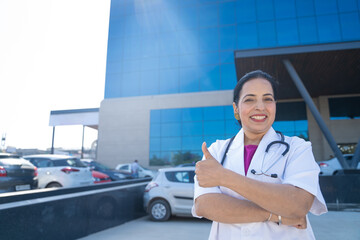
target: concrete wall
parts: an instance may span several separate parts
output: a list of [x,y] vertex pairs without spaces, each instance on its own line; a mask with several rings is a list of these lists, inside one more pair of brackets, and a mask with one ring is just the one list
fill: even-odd
[[[97,160],[115,168],[116,164],[132,162],[137,158],[142,166],[149,167],[150,118],[150,110],[155,109],[180,108],[215,106],[232,105],[232,90],[227,91],[207,92],[164,95],[108,99],[103,100],[101,104],[99,116],[99,126],[98,145]],[[313,99],[315,104],[318,108],[323,119],[334,137],[336,142],[341,143],[357,143],[360,136],[360,119],[338,120],[330,120],[328,101],[329,96],[321,96],[321,97]],[[307,112],[309,132],[309,138],[312,143],[314,155],[317,161],[328,159],[330,155],[334,155],[325,138],[308,108]]]
[[150,110],[156,109],[200,107],[232,105],[232,90],[226,91],[206,92],[163,95],[136,97],[109,99],[103,100],[101,104],[99,118],[98,150],[97,155],[97,161],[105,163],[110,166],[114,167],[118,164],[132,162],[137,158],[140,164],[147,167],[149,166],[150,119]]

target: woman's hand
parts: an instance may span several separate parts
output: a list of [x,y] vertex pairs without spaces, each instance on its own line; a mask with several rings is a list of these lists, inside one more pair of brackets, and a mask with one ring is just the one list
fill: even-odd
[[202,145],[202,150],[205,157],[205,160],[204,160],[197,162],[195,171],[199,186],[204,187],[211,187],[220,186],[220,182],[224,169],[218,161],[212,156],[208,150],[205,141]]
[[[281,224],[295,227],[299,229],[306,229],[307,227],[307,225],[306,216],[299,218],[290,218],[282,217],[281,222],[282,222]],[[278,221],[278,216],[274,214],[273,214],[270,220],[271,221],[277,223]]]

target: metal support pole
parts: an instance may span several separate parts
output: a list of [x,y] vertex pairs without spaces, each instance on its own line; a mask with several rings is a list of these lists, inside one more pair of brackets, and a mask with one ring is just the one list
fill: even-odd
[[84,157],[84,137],[85,127],[83,124],[83,128],[82,141],[81,156],[82,160]]
[[360,138],[359,140],[354,154],[351,164],[351,168],[356,169],[357,165],[360,160]]
[[334,139],[322,118],[319,112],[302,82],[296,71],[289,60],[284,58],[283,62],[294,83],[308,106],[318,125],[323,133],[335,155],[338,159],[341,165],[344,169],[348,169],[349,167],[348,163],[345,160]]
[[55,130],[55,126],[53,126],[52,142],[51,153],[52,154],[54,154],[54,142]]

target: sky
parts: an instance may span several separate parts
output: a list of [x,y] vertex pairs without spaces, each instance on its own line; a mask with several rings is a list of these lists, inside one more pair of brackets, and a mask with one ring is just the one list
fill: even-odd
[[[49,125],[50,111],[89,108],[98,108],[104,98],[106,59],[110,7],[110,0],[0,0],[0,137],[6,136],[5,147],[46,149],[51,147],[52,129]],[[82,138],[82,126],[56,126],[54,146],[64,148],[77,149],[81,148]],[[97,131],[90,128],[85,128],[85,147],[89,148],[91,144],[97,137]]]

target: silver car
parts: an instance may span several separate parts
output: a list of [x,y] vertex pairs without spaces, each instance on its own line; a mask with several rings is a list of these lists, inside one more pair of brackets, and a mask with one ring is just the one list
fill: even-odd
[[[321,162],[318,163],[320,168],[320,175],[323,176],[332,175],[336,174],[337,171],[342,169],[342,167],[340,164],[339,160],[335,157],[334,158]],[[349,166],[350,166],[352,162],[353,154],[345,154],[343,155]],[[360,169],[360,161],[357,166],[357,169]]]
[[194,190],[194,183],[195,167],[178,167],[174,168],[159,169],[152,181],[146,186],[144,196],[144,208],[149,213],[152,220],[157,221],[165,221],[169,219],[171,215],[182,216],[191,216],[191,209],[193,204]]

